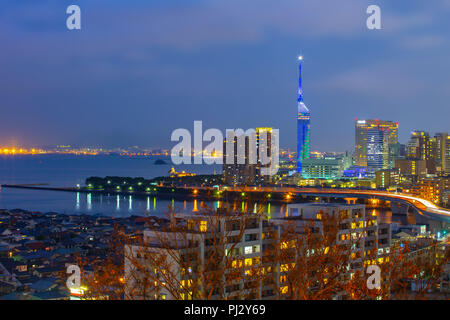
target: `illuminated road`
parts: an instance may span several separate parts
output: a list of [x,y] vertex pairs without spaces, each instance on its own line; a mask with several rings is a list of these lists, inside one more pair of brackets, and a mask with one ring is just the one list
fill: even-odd
[[[450,210],[439,207],[430,201],[406,194],[400,193],[395,193],[379,191],[350,189],[337,189],[306,188],[284,187],[228,187],[219,189],[234,192],[246,192],[253,193],[257,192],[274,193],[280,193],[288,195],[300,195],[322,197],[358,198],[371,199],[376,199],[394,202],[404,203],[416,209],[418,213],[429,218],[444,222],[450,223]],[[201,188],[191,188],[194,189],[214,189],[207,187]]]
[[[252,194],[264,193],[268,195],[276,193],[282,199],[286,202],[295,201],[294,197],[298,195],[315,197],[344,198],[375,199],[402,204],[399,209],[400,213],[406,214],[408,207],[413,207],[417,213],[435,221],[450,223],[450,210],[442,208],[427,200],[406,194],[372,190],[346,189],[335,189],[288,187],[228,187],[222,186],[211,187],[189,186],[183,186],[171,187],[155,186],[154,191],[159,195],[165,194],[173,197],[175,191],[182,191],[181,194],[185,196],[187,191],[190,198],[200,195],[200,190],[213,194],[216,190],[233,193],[247,193]],[[138,192],[132,191],[119,191],[97,190],[86,188],[63,188],[45,187],[34,185],[2,185],[1,187],[34,189],[90,193],[94,192],[101,193],[111,193],[138,194]],[[140,192],[143,194],[148,194],[148,192]],[[162,189],[169,189],[165,191]]]

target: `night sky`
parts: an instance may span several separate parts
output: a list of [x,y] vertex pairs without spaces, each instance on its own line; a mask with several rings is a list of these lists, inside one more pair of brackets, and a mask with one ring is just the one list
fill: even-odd
[[[405,143],[413,129],[434,132],[450,131],[450,0],[363,1],[359,0],[72,0],[1,0],[0,12],[0,145],[41,146],[63,144],[82,146],[116,146],[171,147],[170,134],[176,128],[193,129],[193,120],[203,120],[204,128],[248,128],[260,126],[279,128],[281,147],[295,148],[296,141],[297,55],[302,54],[305,58],[303,71],[305,102],[311,111],[311,150],[341,151],[354,149],[354,118],[376,118],[400,122],[400,142]],[[66,8],[72,4],[80,5],[82,12],[82,31],[69,31],[66,27]],[[382,12],[382,30],[367,30],[366,25],[366,8],[371,4],[380,5]]]

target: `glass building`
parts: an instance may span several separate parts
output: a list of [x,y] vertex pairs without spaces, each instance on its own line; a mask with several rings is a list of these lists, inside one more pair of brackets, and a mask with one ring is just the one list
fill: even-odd
[[379,127],[375,128],[371,128],[367,130],[367,167],[377,169],[386,169],[389,167],[388,158],[389,155],[388,150],[387,132],[382,128]]
[[335,179],[341,176],[341,161],[338,159],[305,159],[302,163],[302,177],[306,179]]
[[[389,145],[393,145],[398,143],[398,123],[396,122],[379,120],[378,119],[360,120],[356,119],[355,126],[355,165],[360,166],[373,166],[378,168],[381,161],[382,163],[381,167],[385,169],[389,168]],[[383,135],[385,139],[381,138]]]
[[298,99],[298,107],[297,130],[297,172],[302,174],[302,168],[303,160],[310,158],[310,111],[306,106],[303,101],[302,78],[302,62],[303,58],[299,56],[299,76]]

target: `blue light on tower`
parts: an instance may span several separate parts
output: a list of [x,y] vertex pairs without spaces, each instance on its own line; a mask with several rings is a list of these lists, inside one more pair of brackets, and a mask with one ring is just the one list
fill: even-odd
[[299,62],[299,76],[298,99],[298,107],[297,130],[297,172],[301,174],[302,172],[302,163],[304,159],[310,159],[310,111],[306,106],[303,101],[302,76],[302,67],[303,57],[301,56],[298,58]]

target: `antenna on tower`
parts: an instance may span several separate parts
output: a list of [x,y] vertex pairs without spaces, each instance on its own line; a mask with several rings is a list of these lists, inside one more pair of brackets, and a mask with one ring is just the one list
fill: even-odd
[[302,102],[303,100],[302,80],[302,68],[303,56],[301,55],[298,56],[299,66],[299,79],[298,96],[298,102]]

